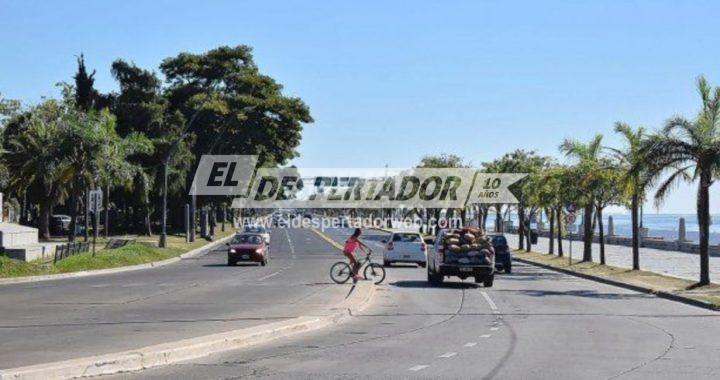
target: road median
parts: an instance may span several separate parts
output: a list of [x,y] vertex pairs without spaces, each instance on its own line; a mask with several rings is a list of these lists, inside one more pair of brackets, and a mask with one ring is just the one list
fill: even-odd
[[514,251],[514,260],[586,279],[624,288],[643,293],[652,294],[659,297],[711,310],[720,311],[720,285],[714,283],[706,286],[699,286],[693,281],[672,276],[665,275],[653,272],[639,271],[596,263],[573,260],[571,264],[568,258],[534,252]]
[[[228,235],[218,240],[209,242],[198,247],[172,257],[161,260],[132,265],[110,267],[110,268],[86,270],[70,271],[63,273],[57,273],[14,277],[0,278],[0,285],[34,282],[63,279],[118,273],[158,267],[174,263],[184,259],[196,257],[215,246],[226,243],[234,234],[230,233]],[[64,260],[74,260],[73,256]]]
[[318,315],[302,316],[283,321],[170,342],[114,353],[0,370],[0,380],[15,379],[66,379],[88,377],[137,371],[202,357],[221,352],[239,349],[304,332],[310,331],[340,323],[362,311],[372,300],[376,286],[368,282],[361,282],[351,287],[346,299],[333,307],[326,314]]

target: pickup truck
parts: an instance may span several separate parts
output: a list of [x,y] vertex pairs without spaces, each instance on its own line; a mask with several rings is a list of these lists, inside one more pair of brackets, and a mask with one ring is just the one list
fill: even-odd
[[460,245],[448,244],[459,236],[456,240],[464,239],[463,243],[471,243],[466,237],[476,235],[476,240],[487,239],[471,229],[453,230],[444,229],[439,231],[435,239],[434,246],[429,250],[427,259],[428,279],[431,285],[438,286],[442,283],[445,277],[454,276],[464,280],[469,277],[474,277],[475,283],[483,283],[484,287],[492,287],[495,273],[495,254],[491,245],[465,244]]

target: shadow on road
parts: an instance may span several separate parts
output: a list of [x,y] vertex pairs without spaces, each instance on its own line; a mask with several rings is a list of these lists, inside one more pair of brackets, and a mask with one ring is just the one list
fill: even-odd
[[384,268],[389,269],[420,269],[422,268],[414,264],[392,264],[392,265],[388,267],[387,266]]
[[[207,264],[203,265],[203,267],[216,268],[233,268],[233,266],[228,266],[227,264],[221,263],[218,263],[214,264]],[[256,267],[261,265],[257,263],[238,263],[234,266],[237,267]]]
[[518,293],[534,297],[559,296],[565,296],[589,298],[602,299],[619,299],[617,300],[627,299],[646,298],[649,296],[642,294],[602,293],[592,290],[577,290],[559,291],[541,290],[521,289],[519,290],[500,290],[497,292],[507,292]]
[[[404,288],[434,288],[436,287],[430,285],[427,281],[407,280],[405,281],[398,281],[390,283],[389,285]],[[466,282],[445,282],[436,288],[457,289],[472,289],[479,288],[478,284]]]

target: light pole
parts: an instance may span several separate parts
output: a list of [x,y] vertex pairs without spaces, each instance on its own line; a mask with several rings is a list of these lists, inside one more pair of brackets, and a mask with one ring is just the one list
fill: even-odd
[[193,115],[190,120],[185,126],[181,134],[171,147],[163,163],[164,169],[163,195],[162,218],[162,231],[160,237],[158,246],[161,248],[165,248],[167,243],[167,198],[168,188],[167,184],[168,174],[168,168],[170,159],[174,151],[182,140],[188,135],[189,128],[194,122],[202,109],[198,109]]

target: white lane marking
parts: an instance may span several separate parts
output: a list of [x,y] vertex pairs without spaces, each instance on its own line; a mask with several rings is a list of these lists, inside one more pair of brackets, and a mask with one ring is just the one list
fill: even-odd
[[499,327],[492,327],[491,326],[490,331],[498,331],[499,329]]
[[482,296],[483,296],[489,305],[492,310],[494,311],[498,310],[497,306],[487,293],[485,291],[481,291]]
[[428,367],[430,366],[428,365],[417,365],[407,369],[410,371],[419,371]]
[[286,229],[284,229],[288,243],[291,255],[291,258],[294,259],[296,258],[295,253],[294,246],[289,236],[288,230]]
[[465,344],[464,347],[472,347],[476,345],[478,343],[476,342],[469,342]]
[[439,358],[449,358],[454,356],[458,354],[455,352],[448,352],[444,354],[439,356]]
[[281,271],[278,271],[262,277],[258,279],[258,281],[262,281],[266,279],[270,278],[281,273]]
[[491,337],[491,334],[484,334],[479,337],[481,338],[487,338]]

